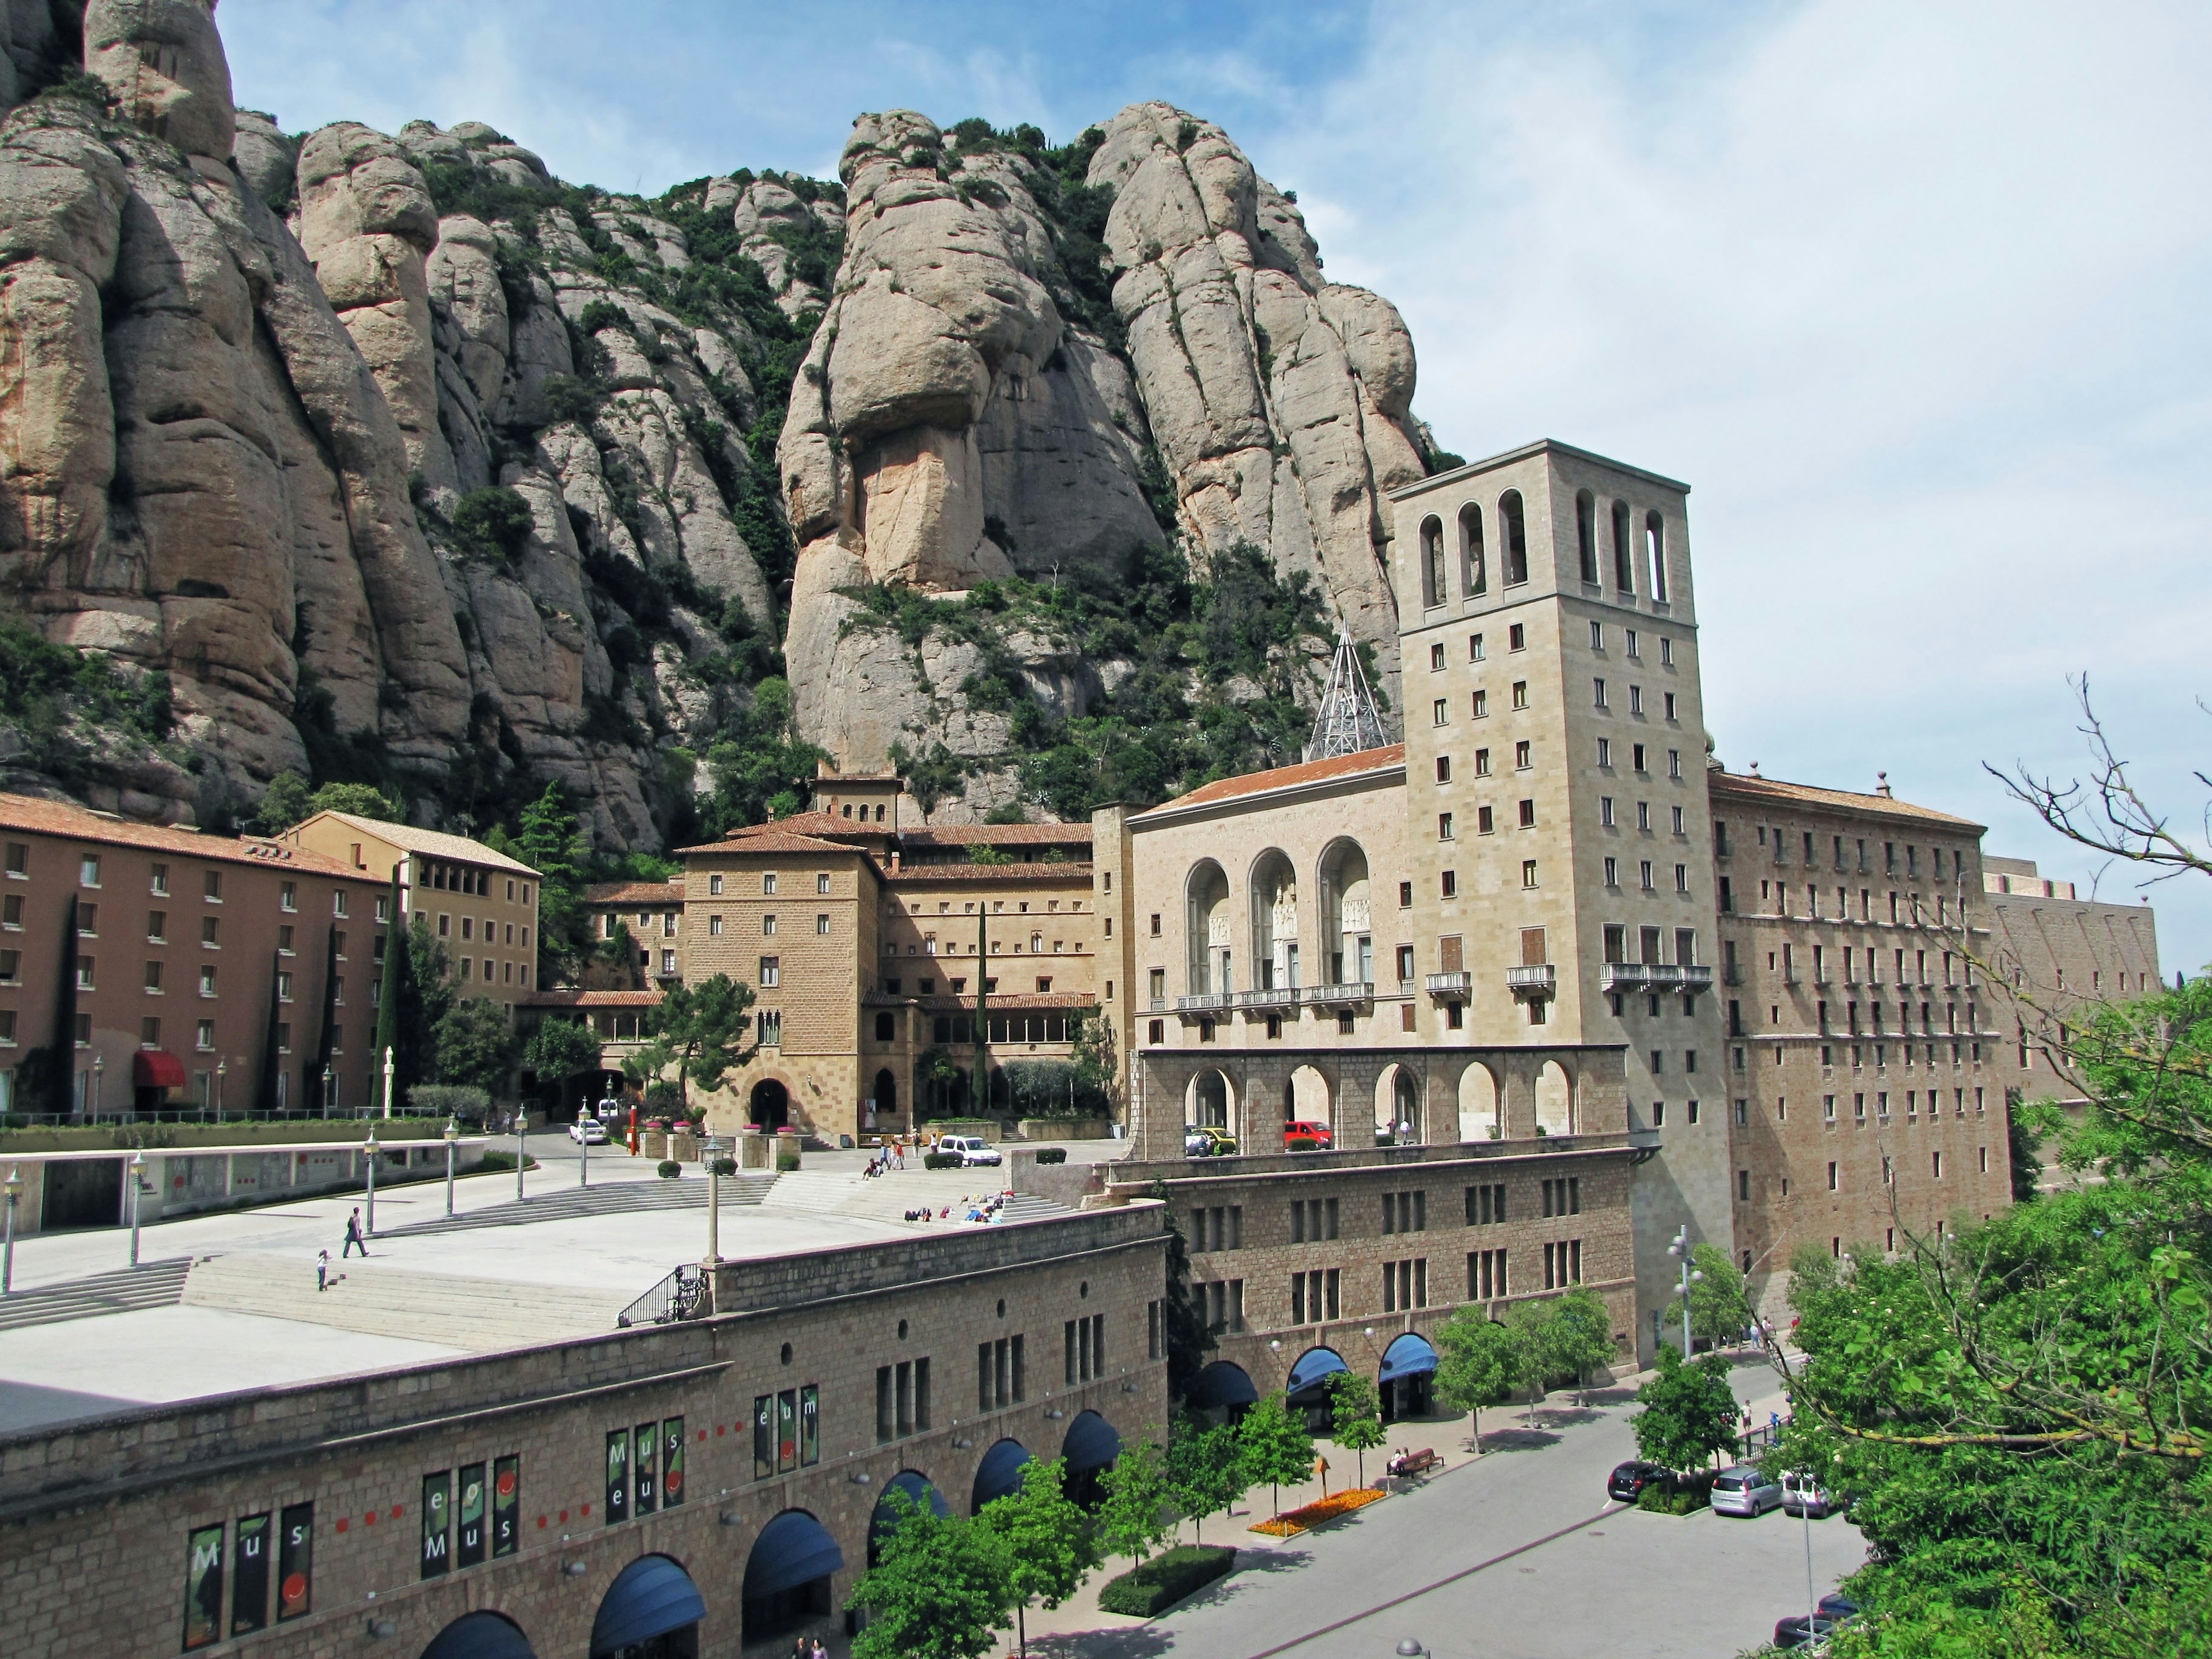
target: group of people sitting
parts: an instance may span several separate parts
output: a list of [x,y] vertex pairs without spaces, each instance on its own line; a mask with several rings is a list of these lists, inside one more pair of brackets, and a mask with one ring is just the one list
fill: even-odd
[[910,1222],[925,1222],[957,1218],[970,1223],[987,1224],[1000,1221],[1005,1201],[1011,1194],[1004,1192],[977,1198],[963,1197],[955,1203],[934,1209],[925,1206],[905,1212],[902,1219]]
[[906,1168],[903,1143],[895,1139],[885,1144],[880,1150],[872,1155],[864,1169],[864,1178],[876,1178],[893,1170],[902,1170]]

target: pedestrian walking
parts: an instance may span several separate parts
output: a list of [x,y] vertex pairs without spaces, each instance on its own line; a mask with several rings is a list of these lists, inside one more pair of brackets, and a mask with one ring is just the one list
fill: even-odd
[[368,1254],[362,1232],[360,1210],[356,1206],[349,1216],[347,1223],[344,1244],[342,1248],[342,1259],[349,1255],[357,1248],[365,1259]]
[[329,1260],[327,1249],[319,1249],[316,1266],[319,1293],[326,1291]]

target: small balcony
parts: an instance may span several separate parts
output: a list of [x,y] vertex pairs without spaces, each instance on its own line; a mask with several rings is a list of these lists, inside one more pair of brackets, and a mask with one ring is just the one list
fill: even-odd
[[1371,1005],[1374,999],[1373,981],[1350,981],[1308,988],[1297,994],[1308,1006],[1340,1007]]
[[1231,1005],[1239,1009],[1287,1009],[1296,1005],[1298,992],[1293,988],[1272,988],[1233,994],[1231,998]]
[[1181,1014],[1199,1014],[1222,1011],[1231,1006],[1234,1000],[1233,994],[1212,993],[1179,996],[1175,1000],[1176,1011]]
[[[1618,963],[1602,963],[1601,973],[1601,988],[1607,991],[1646,989],[1671,992],[1695,992],[1708,989],[1712,984],[1713,970],[1710,965]],[[1741,983],[1740,978],[1730,978],[1729,983]]]
[[1425,976],[1425,988],[1432,996],[1464,997],[1471,993],[1473,976],[1471,972],[1462,970],[1431,974]]
[[1505,971],[1508,988],[1516,999],[1549,998],[1556,994],[1557,969],[1551,963],[1508,967]]

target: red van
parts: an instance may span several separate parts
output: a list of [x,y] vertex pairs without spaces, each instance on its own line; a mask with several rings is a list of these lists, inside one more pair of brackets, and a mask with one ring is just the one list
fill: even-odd
[[1316,1150],[1329,1150],[1332,1145],[1332,1134],[1328,1125],[1310,1121],[1291,1121],[1285,1125],[1285,1146],[1286,1151]]

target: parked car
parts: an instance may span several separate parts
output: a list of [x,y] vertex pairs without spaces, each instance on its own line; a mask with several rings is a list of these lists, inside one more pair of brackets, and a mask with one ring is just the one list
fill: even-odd
[[1328,1125],[1311,1121],[1291,1121],[1285,1124],[1285,1146],[1286,1151],[1316,1150],[1329,1150],[1333,1141],[1332,1132]]
[[1716,1478],[1709,1500],[1711,1508],[1717,1513],[1753,1517],[1782,1504],[1784,1490],[1777,1481],[1752,1465],[1736,1465],[1724,1470]]
[[1226,1128],[1214,1126],[1198,1126],[1193,1133],[1207,1139],[1211,1145],[1211,1151],[1204,1155],[1215,1156],[1236,1155],[1239,1149],[1237,1138]]
[[1775,1626],[1772,1644],[1776,1649],[1792,1650],[1825,1640],[1838,1629],[1841,1621],[1824,1615],[1797,1613],[1778,1620]]
[[940,1138],[935,1150],[940,1154],[951,1154],[958,1157],[963,1167],[982,1165],[995,1166],[1003,1164],[1003,1154],[980,1137],[957,1135],[947,1135]]
[[1801,1471],[1784,1473],[1782,1479],[1783,1500],[1782,1506],[1785,1514],[1793,1517],[1802,1516],[1815,1519],[1825,1519],[1839,1507],[1826,1490],[1811,1474]]
[[1633,1461],[1616,1466],[1609,1476],[1607,1487],[1607,1497],[1613,1501],[1634,1504],[1646,1488],[1655,1486],[1663,1486],[1672,1479],[1672,1471],[1654,1463]]
[[1184,1142],[1185,1156],[1188,1158],[1207,1157],[1212,1154],[1213,1144],[1210,1137],[1203,1133],[1196,1127],[1187,1126]]
[[1860,1610],[1858,1604],[1852,1599],[1839,1593],[1831,1593],[1820,1598],[1816,1606],[1816,1613],[1845,1622],[1856,1616]]
[[570,1139],[580,1146],[608,1144],[609,1135],[605,1125],[596,1117],[581,1116],[570,1124],[568,1132]]

